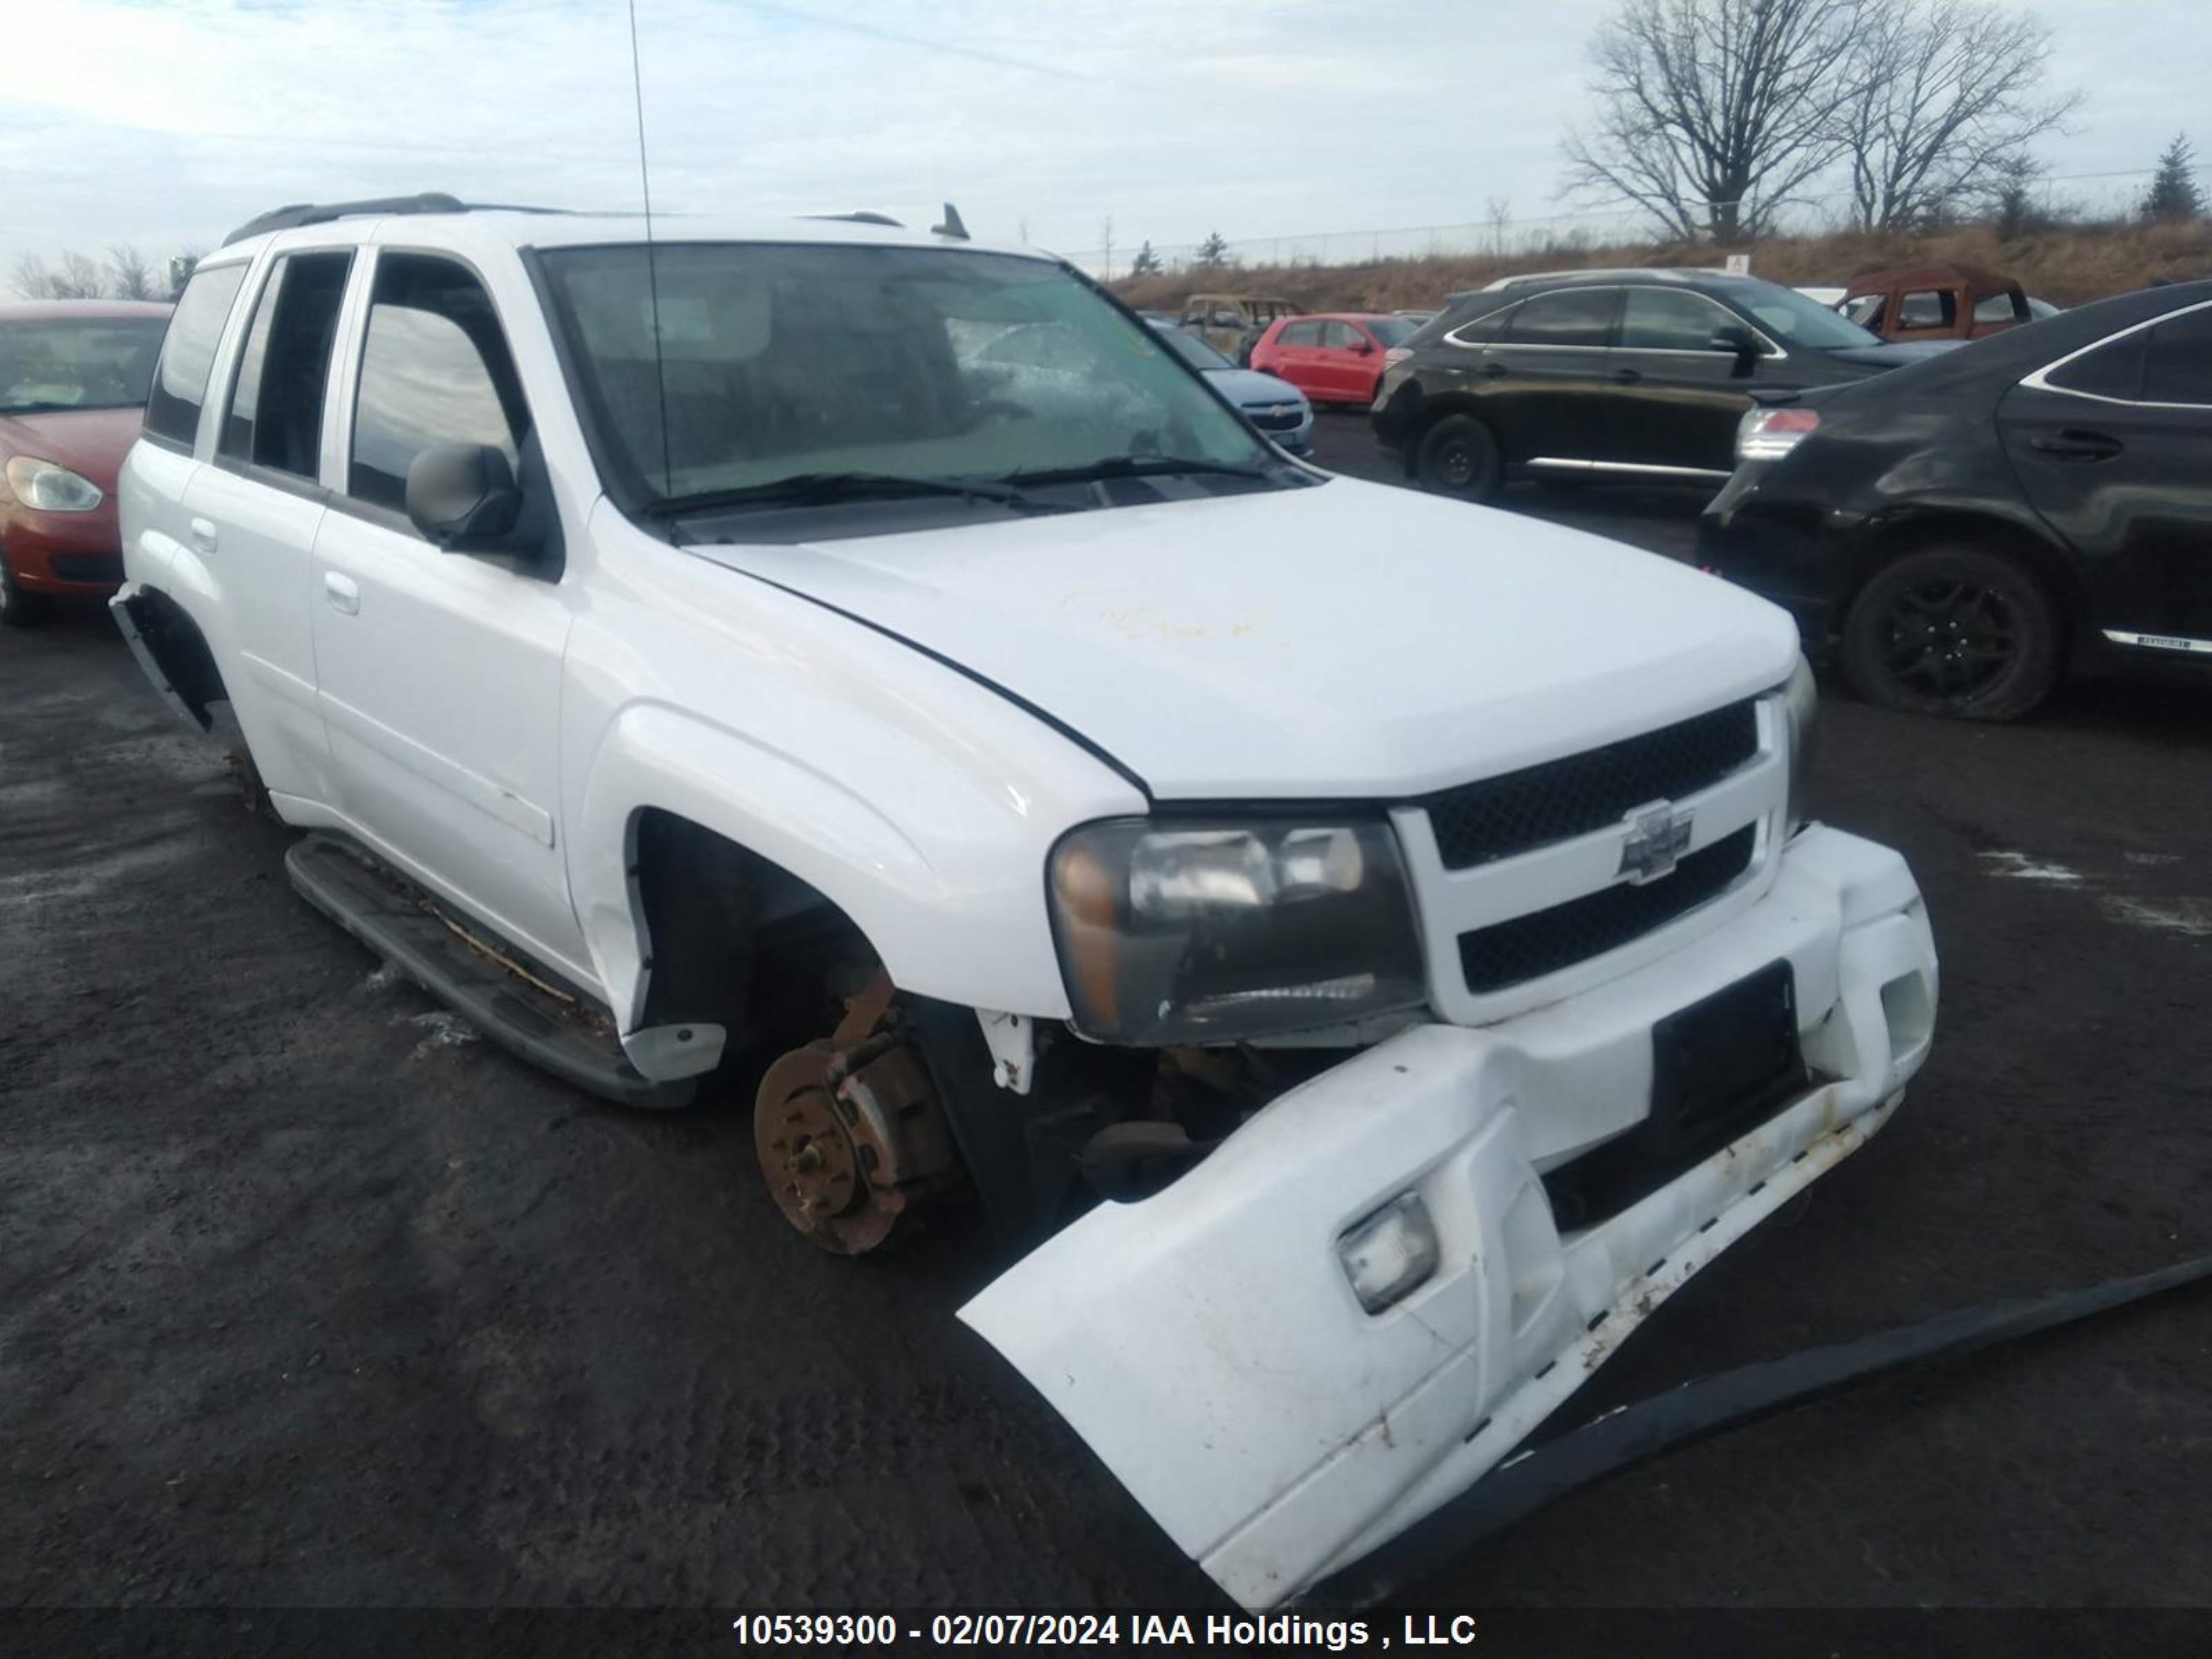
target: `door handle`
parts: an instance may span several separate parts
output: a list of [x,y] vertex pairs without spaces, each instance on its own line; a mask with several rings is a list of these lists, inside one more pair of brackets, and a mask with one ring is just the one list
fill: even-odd
[[325,572],[324,585],[326,599],[338,611],[349,615],[358,613],[360,601],[358,585],[349,577],[337,572]]
[[1625,385],[1632,385],[1640,382],[1644,377],[1639,370],[1630,368],[1622,368],[1613,370],[1611,377],[1615,382]]
[[191,544],[196,551],[204,555],[210,555],[216,551],[218,542],[217,530],[212,520],[204,517],[194,517],[190,520],[188,528]]
[[2102,433],[2066,428],[2055,434],[2031,440],[2030,447],[2038,453],[2065,460],[2099,461],[2112,459],[2124,453],[2123,443]]

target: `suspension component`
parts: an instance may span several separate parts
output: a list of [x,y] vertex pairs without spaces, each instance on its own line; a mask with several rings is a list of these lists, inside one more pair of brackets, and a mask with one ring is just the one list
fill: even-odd
[[920,1202],[959,1184],[957,1153],[926,1066],[897,1028],[890,1010],[894,987],[879,970],[829,1036],[787,1052],[768,1067],[755,1102],[755,1148],[771,1195],[790,1223],[819,1249],[855,1255],[878,1248],[892,1237]]

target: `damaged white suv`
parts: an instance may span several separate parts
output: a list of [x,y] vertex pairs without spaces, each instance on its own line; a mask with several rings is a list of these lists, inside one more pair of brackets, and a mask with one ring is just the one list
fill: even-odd
[[[1228,1593],[1254,1608],[1293,1598],[1478,1483],[1674,1288],[1877,1129],[1928,1052],[1937,972],[1920,896],[1895,853],[1802,819],[1799,784],[1815,696],[1785,613],[1696,572],[1580,533],[1318,472],[1275,449],[1136,319],[1054,258],[860,217],[733,228],[403,200],[266,215],[201,263],[174,315],[144,428],[120,486],[129,580],[115,610],[153,680],[187,718],[242,742],[276,815],[307,832],[288,860],[301,892],[508,1047],[616,1101],[672,1106],[714,1073],[758,1079],[755,1133],[769,1196],[814,1243],[859,1254],[927,1206],[975,1195],[1018,1259],[963,1310]],[[989,348],[1017,329],[1051,337],[1024,370]]]

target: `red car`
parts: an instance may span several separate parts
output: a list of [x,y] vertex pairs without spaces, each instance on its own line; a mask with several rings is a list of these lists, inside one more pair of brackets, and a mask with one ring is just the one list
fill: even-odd
[[114,495],[119,466],[137,437],[152,376],[172,307],[167,304],[117,301],[44,301],[0,306],[0,623],[21,627],[37,623],[57,596],[106,597],[123,580],[123,562]]
[[1419,326],[1412,319],[1388,314],[1332,313],[1283,318],[1271,324],[1251,350],[1250,367],[1294,384],[1315,403],[1372,404],[1389,352],[1405,345]]

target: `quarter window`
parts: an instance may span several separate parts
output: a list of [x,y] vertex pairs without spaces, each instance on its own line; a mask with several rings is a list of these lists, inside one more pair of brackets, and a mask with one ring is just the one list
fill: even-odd
[[2093,396],[2132,402],[2142,398],[2145,348],[2150,331],[2139,329],[2073,360],[2048,375],[2048,383],[2055,387]]
[[1626,292],[1620,341],[1623,347],[1650,350],[1709,351],[1715,331],[1741,320],[1713,301],[1697,294],[1657,289],[1630,289]]
[[374,505],[404,512],[406,474],[415,457],[427,448],[447,444],[483,445],[501,450],[514,467],[531,426],[514,365],[489,294],[471,272],[447,259],[414,254],[386,254],[378,262],[362,354],[347,487],[349,495]]
[[240,357],[218,448],[219,455],[311,480],[319,475],[323,412],[331,344],[353,254],[346,251],[286,256],[276,262],[263,289]]
[[2212,406],[2212,309],[2198,309],[2160,323],[2150,331],[2144,386],[2146,402]]
[[240,263],[199,270],[191,279],[173,315],[148,403],[143,431],[188,448],[195,442],[199,416],[221,335],[247,269]]
[[1522,303],[1512,314],[1507,337],[1515,343],[1598,348],[1607,345],[1620,293],[1616,289],[1572,289],[1537,295]]

